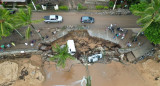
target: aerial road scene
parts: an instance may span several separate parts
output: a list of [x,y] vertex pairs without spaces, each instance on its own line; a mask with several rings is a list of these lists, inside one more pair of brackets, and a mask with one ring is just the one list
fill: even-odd
[[160,86],[160,0],[0,0],[0,86]]

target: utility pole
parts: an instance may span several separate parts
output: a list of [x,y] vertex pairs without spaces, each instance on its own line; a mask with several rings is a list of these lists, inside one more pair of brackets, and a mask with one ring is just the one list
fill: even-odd
[[116,6],[117,0],[116,0],[114,4],[113,9],[114,10]]

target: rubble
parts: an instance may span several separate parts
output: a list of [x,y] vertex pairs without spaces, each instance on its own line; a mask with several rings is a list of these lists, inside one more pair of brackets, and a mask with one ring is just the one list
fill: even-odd
[[[46,57],[44,58],[50,57],[46,55],[49,53],[51,54],[51,44],[52,46],[56,46],[56,44],[59,44],[61,46],[66,44],[67,40],[74,40],[76,48],[76,52],[77,51],[75,55],[73,56],[75,57],[81,61],[82,62],[84,62],[83,57],[84,52],[86,55],[87,56],[91,56],[91,55],[100,53],[104,54],[105,59],[106,58],[110,57],[117,61],[119,61],[118,55],[120,54],[117,52],[116,52],[119,47],[120,49],[120,45],[119,45],[115,43],[110,42],[110,41],[99,38],[93,37],[88,34],[87,30],[73,30],[69,32],[67,32],[69,33],[63,36],[64,37],[59,38],[56,40],[47,45],[44,43],[40,45],[42,46],[39,46],[39,49],[43,51],[45,55],[42,55]],[[112,55],[110,56],[106,56],[106,54],[108,55]],[[118,60],[116,59],[114,58],[118,58]],[[54,52],[53,53],[54,55]]]

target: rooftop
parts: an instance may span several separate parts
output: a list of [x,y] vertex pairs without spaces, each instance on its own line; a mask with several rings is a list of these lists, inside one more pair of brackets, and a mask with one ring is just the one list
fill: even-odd
[[26,2],[26,0],[2,0],[2,2]]

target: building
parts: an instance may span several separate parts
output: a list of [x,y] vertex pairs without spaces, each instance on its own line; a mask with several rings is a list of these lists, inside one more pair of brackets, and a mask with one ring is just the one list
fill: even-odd
[[26,5],[28,0],[1,0],[1,2],[5,3],[6,6],[13,6],[14,9],[15,7],[16,6],[18,5],[18,6],[22,5],[22,6]]
[[111,0],[85,0],[85,3],[88,4],[95,4],[108,2]]

